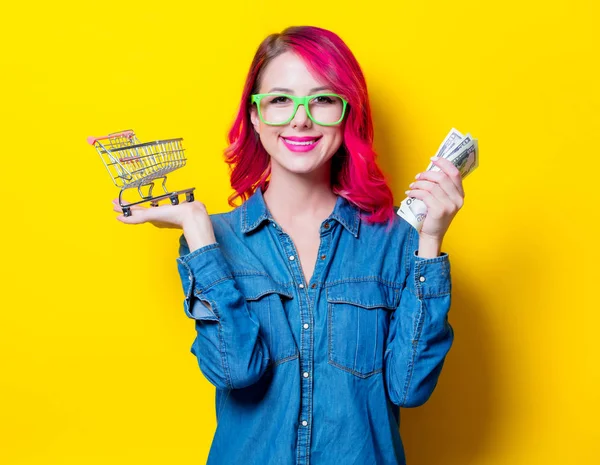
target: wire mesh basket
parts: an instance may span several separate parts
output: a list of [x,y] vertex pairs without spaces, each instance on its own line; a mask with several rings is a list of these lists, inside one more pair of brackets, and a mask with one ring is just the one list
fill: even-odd
[[[90,136],[87,140],[89,144],[95,147],[112,179],[115,185],[120,188],[119,203],[125,216],[131,216],[131,206],[147,202],[156,208],[160,200],[169,198],[172,205],[179,204],[179,194],[185,194],[186,201],[194,202],[193,188],[169,192],[166,186],[167,174],[186,165],[186,159],[181,138],[154,141],[143,143],[138,139],[132,130],[126,130],[99,137]],[[122,198],[124,190],[136,187],[142,200],[130,203],[124,203]],[[162,186],[165,193],[157,196],[152,196],[153,184],[156,179],[162,179]],[[144,194],[141,189],[148,185],[148,193]]]

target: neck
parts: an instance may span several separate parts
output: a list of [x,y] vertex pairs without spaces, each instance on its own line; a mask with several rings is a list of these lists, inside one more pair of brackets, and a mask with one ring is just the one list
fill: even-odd
[[266,204],[275,221],[281,225],[319,224],[330,215],[334,208],[338,197],[333,193],[330,183],[330,172],[328,168],[319,174],[315,173],[306,176],[288,172],[272,171],[268,187],[263,196]]

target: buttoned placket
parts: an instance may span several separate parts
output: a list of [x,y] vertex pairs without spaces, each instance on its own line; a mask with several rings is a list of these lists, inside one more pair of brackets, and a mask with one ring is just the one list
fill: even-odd
[[277,230],[284,252],[287,256],[288,265],[292,278],[299,290],[297,294],[300,300],[299,307],[302,327],[300,341],[300,369],[302,373],[301,382],[301,402],[299,416],[299,425],[297,437],[297,465],[310,465],[310,447],[312,428],[312,406],[313,386],[311,374],[314,366],[314,324],[313,307],[316,301],[317,288],[323,271],[325,267],[331,242],[333,228],[331,220],[326,220],[323,224],[320,231],[320,242],[313,274],[311,278],[311,283],[304,283],[304,275],[295,245],[290,236],[272,219],[271,225]]

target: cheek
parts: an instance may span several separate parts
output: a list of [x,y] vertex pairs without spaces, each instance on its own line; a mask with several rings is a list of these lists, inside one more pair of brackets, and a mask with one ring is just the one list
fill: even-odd
[[260,138],[263,146],[267,151],[270,155],[274,155],[278,149],[280,130],[272,126],[262,125],[260,131]]
[[278,134],[275,127],[266,125],[261,122],[260,124],[259,122],[259,129],[261,137],[262,140],[266,142],[279,135]]
[[264,134],[269,143],[273,144],[277,144],[280,135],[280,131],[276,128],[272,127],[267,127],[264,132]]
[[343,132],[341,128],[336,128],[328,132],[327,136],[329,143],[329,145],[333,146],[337,149],[342,144],[343,140]]

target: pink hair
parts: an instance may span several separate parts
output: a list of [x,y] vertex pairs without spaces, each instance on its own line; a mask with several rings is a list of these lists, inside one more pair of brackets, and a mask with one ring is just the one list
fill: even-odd
[[225,158],[230,168],[230,183],[235,192],[229,198],[229,205],[235,207],[234,200],[239,197],[244,201],[252,195],[257,187],[265,189],[268,185],[268,178],[270,174],[270,159],[250,121],[251,94],[257,93],[263,70],[270,61],[285,52],[292,51],[302,58],[313,75],[319,76],[331,86],[334,92],[344,95],[348,102],[342,146],[332,158],[331,175],[332,190],[336,194],[342,196],[368,214],[363,216],[367,222],[382,223],[391,220],[395,214],[393,210],[393,195],[382,172],[375,161],[377,155],[373,148],[373,125],[365,78],[355,57],[345,43],[334,33],[325,29],[309,26],[293,26],[265,38],[258,48],[251,65],[244,87],[238,114],[228,134],[229,145],[225,150]]

